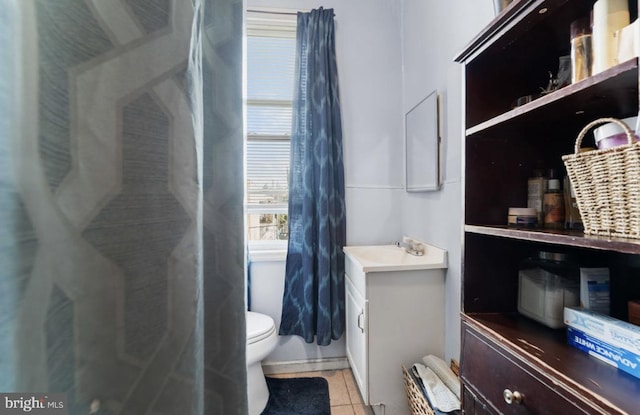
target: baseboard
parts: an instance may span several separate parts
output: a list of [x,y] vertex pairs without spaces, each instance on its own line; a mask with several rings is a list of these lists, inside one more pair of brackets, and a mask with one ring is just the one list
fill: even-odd
[[346,357],[339,358],[330,358],[309,360],[289,361],[284,361],[272,362],[266,361],[262,363],[263,371],[266,375],[271,374],[296,373],[319,371],[345,369],[350,367]]

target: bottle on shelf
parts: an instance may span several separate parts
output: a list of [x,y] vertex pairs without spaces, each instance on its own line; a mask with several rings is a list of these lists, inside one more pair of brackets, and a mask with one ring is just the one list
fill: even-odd
[[528,179],[528,195],[527,208],[536,208],[538,217],[536,222],[542,227],[544,217],[543,216],[543,208],[544,196],[547,186],[547,179],[544,177],[542,169],[535,169],[532,177]]
[[571,39],[570,41],[571,45],[572,79],[572,84],[591,76],[593,63],[592,42],[592,34],[590,16],[586,16],[572,22],[570,28]]
[[563,189],[565,209],[565,228],[573,230],[582,230],[584,229],[577,203],[576,196],[568,176],[565,176],[563,184]]
[[617,45],[616,32],[630,24],[630,15],[627,0],[598,0],[594,3],[593,10],[592,43],[593,57],[593,63],[592,74],[597,74],[617,64]]
[[561,184],[559,179],[555,177],[555,172],[550,170],[549,178],[547,185],[547,189],[544,195],[543,207],[544,217],[544,227],[554,229],[564,229],[565,216],[563,194],[561,188]]

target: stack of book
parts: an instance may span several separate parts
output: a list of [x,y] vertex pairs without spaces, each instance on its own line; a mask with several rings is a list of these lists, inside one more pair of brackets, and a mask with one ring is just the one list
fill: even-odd
[[570,345],[591,355],[640,379],[640,327],[593,311],[579,308],[565,307],[564,312],[564,321],[568,327],[567,334]]

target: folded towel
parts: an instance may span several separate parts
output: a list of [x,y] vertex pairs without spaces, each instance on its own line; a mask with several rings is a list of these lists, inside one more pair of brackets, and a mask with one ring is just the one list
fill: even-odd
[[461,397],[461,387],[459,379],[446,363],[445,361],[438,357],[433,355],[427,355],[422,358],[425,365],[432,370],[456,396],[460,401]]
[[412,369],[417,376],[421,381],[424,387],[428,399],[435,408],[442,412],[448,412],[460,410],[460,401],[435,373],[429,368],[421,364],[417,363],[412,366]]
[[461,410],[456,410],[446,413],[439,410],[432,404],[428,397],[425,389],[421,379],[416,375],[416,370],[412,367],[409,373],[411,377],[420,390],[426,401],[429,407],[433,411],[435,415],[460,415]]

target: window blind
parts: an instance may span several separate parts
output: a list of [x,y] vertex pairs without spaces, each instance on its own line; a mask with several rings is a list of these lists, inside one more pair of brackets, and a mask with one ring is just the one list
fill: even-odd
[[[253,15],[249,12],[247,16],[246,99],[246,125],[247,129],[246,162],[246,190],[247,210],[250,215],[263,214],[287,214],[288,200],[290,143],[295,64],[295,15],[271,15],[263,13]],[[266,228],[263,217],[258,226]],[[272,239],[267,236],[260,236],[259,239]],[[260,232],[259,235],[269,235],[269,232]]]
[[250,213],[286,213],[288,200],[288,185],[290,145],[290,141],[270,140],[261,141],[257,140],[248,140],[247,145],[247,200]]

